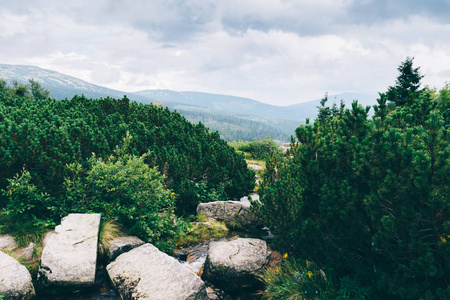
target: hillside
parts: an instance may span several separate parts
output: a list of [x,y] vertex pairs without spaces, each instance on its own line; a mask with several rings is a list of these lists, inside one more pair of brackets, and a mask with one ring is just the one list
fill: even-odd
[[[258,138],[270,137],[276,140],[288,141],[296,128],[308,118],[314,119],[320,100],[310,101],[288,106],[278,106],[266,104],[255,100],[241,97],[188,91],[182,92],[167,90],[148,90],[128,93],[95,85],[82,80],[53,71],[44,69],[34,66],[12,65],[0,64],[0,77],[8,81],[16,80],[20,82],[26,82],[31,78],[35,79],[51,91],[50,95],[56,99],[71,98],[75,95],[83,95],[89,98],[103,98],[107,97],[120,98],[126,95],[132,100],[142,103],[160,103],[172,110],[178,111],[190,121],[196,123],[201,122],[212,131],[218,131],[225,140],[251,140]],[[357,98],[364,105],[374,105],[377,94],[365,94],[345,93],[329,97],[331,105],[334,100],[337,104],[342,98],[347,104]]]

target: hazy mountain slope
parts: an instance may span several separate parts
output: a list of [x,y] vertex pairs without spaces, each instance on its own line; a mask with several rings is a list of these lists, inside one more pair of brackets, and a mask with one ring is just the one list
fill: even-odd
[[[299,123],[304,123],[305,119],[309,118],[313,119],[317,114],[317,108],[320,104],[320,100],[310,101],[288,106],[276,106],[263,103],[250,99],[246,98],[224,95],[195,92],[179,92],[167,90],[147,90],[134,93],[146,97],[155,101],[178,103],[209,108],[215,110],[226,111],[241,114],[253,115],[266,118],[286,120],[292,120]],[[329,100],[328,105],[332,105],[335,101],[339,106],[341,98],[346,104],[348,108],[353,100],[358,99],[358,102],[363,105],[372,105],[376,103],[377,93],[358,94],[354,93],[344,93],[334,96],[329,96]]]

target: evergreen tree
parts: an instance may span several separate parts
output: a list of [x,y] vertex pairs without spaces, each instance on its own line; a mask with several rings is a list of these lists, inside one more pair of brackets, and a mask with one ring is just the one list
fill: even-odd
[[450,229],[450,146],[448,102],[449,86],[437,93],[428,89],[409,93],[408,105],[401,105],[387,110],[386,96],[382,93],[373,119],[368,118],[368,109],[353,103],[352,108],[335,117],[298,127],[289,157],[269,162],[260,188],[261,214],[283,252],[292,251],[294,256],[317,262],[338,278],[348,277],[375,291],[381,299],[449,299],[450,295]]
[[29,85],[31,93],[32,96],[35,101],[43,100],[48,98],[50,93],[50,90],[46,89],[37,81],[33,79],[29,79]]
[[417,98],[420,92],[420,81],[424,76],[420,74],[419,68],[413,68],[413,57],[407,57],[405,61],[401,63],[397,69],[400,73],[396,80],[396,85],[388,88],[386,95],[389,101],[393,102],[396,106],[400,106],[406,104],[410,105],[413,100]]

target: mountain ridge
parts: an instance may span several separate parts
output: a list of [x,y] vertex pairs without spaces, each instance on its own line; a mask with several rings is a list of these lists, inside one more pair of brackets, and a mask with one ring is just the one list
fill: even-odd
[[[71,98],[75,95],[83,95],[88,98],[103,98],[107,97],[120,98],[126,96],[131,100],[146,104],[155,103],[161,104],[179,112],[192,122],[200,121],[213,131],[217,130],[228,139],[238,139],[239,133],[246,130],[245,139],[252,139],[252,134],[245,128],[239,128],[239,124],[254,128],[253,138],[262,138],[266,136],[287,141],[297,126],[304,124],[307,118],[312,119],[316,116],[320,100],[314,100],[286,106],[280,106],[263,103],[253,99],[235,96],[192,91],[146,90],[128,93],[96,85],[77,78],[54,71],[30,65],[16,65],[0,64],[0,77],[10,81],[16,80],[25,84],[31,78],[37,80],[44,87],[50,90],[50,96],[58,99]],[[327,97],[331,99],[344,99],[349,103],[348,99],[360,98],[360,103],[364,105],[372,105],[376,103],[374,94],[341,93],[343,94]],[[236,130],[236,136],[225,131]],[[222,125],[217,122],[220,118]],[[329,105],[334,102],[330,101]]]

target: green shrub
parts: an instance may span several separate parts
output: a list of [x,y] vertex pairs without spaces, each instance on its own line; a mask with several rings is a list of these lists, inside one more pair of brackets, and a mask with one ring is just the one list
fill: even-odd
[[235,142],[229,143],[238,150],[250,155],[250,157],[245,158],[252,158],[258,160],[264,160],[268,159],[273,155],[280,156],[282,155],[282,151],[280,146],[270,138],[266,138],[262,139],[256,139],[251,142]]
[[[248,169],[242,155],[236,153],[216,132],[211,133],[203,124],[193,125],[179,114],[155,105],[138,104],[125,98],[117,100],[111,98],[92,100],[76,96],[70,100],[62,100],[42,99],[38,101],[0,93],[0,173],[0,190],[5,189],[8,184],[7,179],[20,172],[24,166],[30,172],[31,182],[45,192],[57,198],[64,193],[63,182],[68,173],[67,165],[77,163],[88,169],[88,160],[94,152],[98,158],[107,159],[121,142],[128,131],[133,136],[127,153],[139,156],[151,152],[144,160],[149,166],[156,167],[165,177],[165,183],[178,195],[186,195],[195,202],[199,201],[199,197],[190,197],[198,193],[194,183],[205,182],[205,186],[198,189],[206,189],[207,194],[217,194],[220,198],[237,199],[251,192],[254,187],[254,173]],[[181,197],[177,197],[179,212],[189,214],[195,212],[196,205]]]
[[262,217],[274,235],[279,247],[293,252],[294,256],[309,259],[334,270],[337,278],[350,278],[363,287],[372,286],[373,293],[381,298],[416,299],[423,297],[446,299],[450,284],[450,243],[446,240],[450,233],[450,144],[449,85],[439,93],[425,89],[411,103],[396,107],[386,104],[387,98],[381,94],[373,119],[368,119],[368,109],[353,103],[352,108],[344,111],[339,115],[296,128],[296,140],[292,145],[289,158],[269,161],[260,189]]
[[[266,289],[262,293],[263,298],[268,300],[277,299],[300,299],[304,300],[309,299],[337,299],[334,286],[330,279],[323,270],[317,267],[314,263],[307,261],[300,261],[290,258],[285,258],[280,265],[269,269],[265,270],[260,277],[261,281],[266,285]],[[346,298],[349,299],[360,299],[358,298]]]
[[72,178],[66,178],[65,184],[67,191],[65,199],[57,206],[51,208],[56,214],[65,215],[71,212],[92,212],[101,213],[105,220],[115,219],[125,228],[134,234],[149,242],[155,241],[161,238],[173,235],[174,223],[174,194],[163,186],[163,177],[156,168],[151,168],[143,162],[146,155],[139,157],[122,153],[122,156],[110,156],[108,162],[93,156],[90,160],[91,167],[84,172],[79,163],[69,166],[72,171]]

